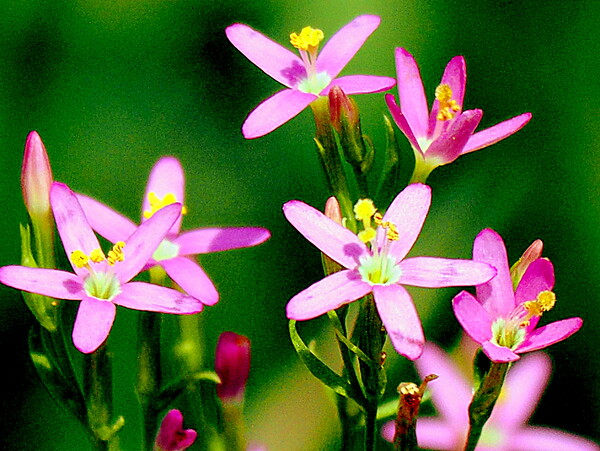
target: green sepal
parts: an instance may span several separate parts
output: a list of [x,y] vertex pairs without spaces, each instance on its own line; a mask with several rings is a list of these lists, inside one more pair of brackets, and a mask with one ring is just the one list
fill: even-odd
[[476,352],[474,359],[473,365],[473,369],[474,383],[475,391],[479,388],[486,375],[489,371],[492,363],[482,350],[480,347]]
[[384,122],[386,137],[386,150],[384,164],[382,170],[377,193],[380,200],[386,201],[398,192],[399,188],[398,184],[400,175],[400,168],[399,159],[400,151],[396,136],[395,131],[389,118],[384,115]]
[[37,372],[45,387],[58,404],[65,406],[83,425],[87,425],[87,409],[84,398],[78,383],[70,377],[66,376],[60,366],[55,355],[52,351],[51,336],[52,333],[34,324],[30,331],[28,340],[30,357]]
[[327,386],[340,395],[356,401],[359,405],[363,405],[364,399],[361,393],[356,393],[349,381],[339,375],[328,366],[313,353],[304,342],[297,332],[295,320],[289,320],[289,326],[290,338],[297,353],[311,373]]
[[[35,293],[31,293],[23,291],[22,295],[27,306],[33,314],[37,321],[48,331],[53,332],[57,330],[58,316],[58,303],[55,299]],[[21,265],[37,269],[38,265],[31,249],[31,231],[29,225],[20,224],[21,246]]]
[[193,373],[172,383],[169,384],[160,391],[155,401],[155,408],[157,411],[161,411],[165,409],[174,402],[173,401],[186,391],[191,384],[204,383],[219,384],[221,381],[218,375],[213,371],[206,370],[201,372]]
[[367,172],[371,169],[375,156],[375,148],[371,139],[366,135],[362,135],[362,139],[364,144],[365,150],[365,154],[360,164],[360,169],[363,174],[367,174]]

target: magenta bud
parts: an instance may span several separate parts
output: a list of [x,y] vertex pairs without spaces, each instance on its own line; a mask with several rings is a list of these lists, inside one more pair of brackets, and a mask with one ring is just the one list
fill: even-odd
[[511,278],[513,282],[513,287],[516,289],[522,277],[531,263],[537,259],[542,257],[543,247],[543,241],[538,239],[531,244],[526,250],[518,261],[511,267],[510,272]]
[[217,345],[215,359],[215,370],[221,381],[217,386],[217,396],[224,402],[235,402],[242,403],[246,384],[249,375],[251,358],[250,345],[250,341],[247,337],[231,332],[226,331],[220,334]]
[[174,451],[185,450],[193,444],[197,436],[196,430],[190,429],[183,429],[183,415],[179,410],[173,409],[168,412],[162,421],[159,431],[157,435],[154,447],[154,451]]
[[50,209],[49,194],[53,179],[52,173],[47,153],[43,143],[37,132],[33,131],[29,133],[26,141],[24,155],[21,178],[22,191],[25,204],[30,216],[35,217],[50,214]]
[[342,89],[338,86],[333,86],[329,92],[329,104],[331,123],[338,133],[341,133],[343,125],[342,121],[346,121],[349,127],[356,127],[359,121],[359,115],[357,107],[354,101],[348,97]]

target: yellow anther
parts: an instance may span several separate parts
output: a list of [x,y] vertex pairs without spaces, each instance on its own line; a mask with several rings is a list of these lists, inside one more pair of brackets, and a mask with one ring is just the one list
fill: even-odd
[[453,118],[455,113],[460,110],[460,105],[454,100],[452,98],[453,93],[451,87],[447,84],[441,84],[436,88],[435,92],[435,96],[439,103],[439,108],[437,116],[437,120],[443,121],[448,120]]
[[76,250],[71,253],[70,257],[71,261],[76,267],[81,268],[85,267],[89,263],[89,259],[90,259],[83,251],[79,250]]
[[114,265],[116,262],[120,262],[124,261],[125,256],[124,255],[123,249],[125,246],[125,242],[120,241],[115,243],[111,251],[108,252],[107,260],[110,265]]
[[541,310],[545,312],[551,310],[555,304],[556,300],[555,294],[551,291],[542,291],[537,296],[536,300]]
[[523,307],[528,313],[526,320],[533,316],[540,316],[542,315],[544,310],[541,308],[540,303],[536,300],[532,301],[527,301],[523,303]]
[[395,224],[389,221],[383,221],[382,215],[380,213],[376,213],[373,217],[374,221],[377,226],[381,227],[386,230],[387,239],[391,241],[395,241],[399,239],[399,235]]
[[[167,193],[162,199],[157,196],[155,192],[148,192],[148,200],[150,204],[150,209],[143,212],[144,218],[148,219],[154,215],[157,211],[166,206],[178,202],[176,196],[172,193]],[[186,214],[188,209],[184,206],[182,206],[181,214]]]
[[375,229],[372,228],[368,228],[358,233],[358,235],[357,235],[360,240],[366,244],[366,243],[370,242],[376,237],[376,233]]
[[290,43],[296,48],[304,51],[308,50],[312,48],[317,48],[320,43],[324,37],[324,33],[319,29],[314,29],[309,26],[303,28],[299,34],[295,33],[296,32],[290,34]]
[[100,248],[93,250],[90,254],[90,258],[93,262],[98,263],[105,260],[106,259],[105,255],[102,250]]
[[355,218],[360,221],[366,221],[371,219],[376,213],[376,209],[372,200],[368,199],[361,199],[355,204],[354,208]]

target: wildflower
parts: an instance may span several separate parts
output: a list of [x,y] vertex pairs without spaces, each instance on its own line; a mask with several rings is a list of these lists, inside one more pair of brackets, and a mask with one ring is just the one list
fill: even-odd
[[60,237],[75,274],[59,270],[16,266],[7,266],[0,268],[0,282],[11,287],[59,299],[81,300],[73,329],[73,342],[81,352],[90,353],[96,350],[106,339],[114,321],[117,305],[139,310],[184,314],[199,312],[203,308],[199,302],[174,290],[141,282],[128,282],[139,273],[180,214],[181,206],[177,204],[168,207],[127,236],[125,241],[118,241],[106,255],[101,251],[100,246],[74,194],[66,185],[55,182],[51,187],[50,200]]
[[243,401],[246,384],[250,370],[250,341],[247,337],[231,332],[225,331],[219,336],[215,356],[215,371],[221,380],[221,383],[217,385],[217,396],[224,402],[235,402],[240,403]]
[[419,70],[414,57],[403,48],[396,48],[396,61],[400,107],[392,94],[386,94],[386,102],[396,123],[412,145],[416,160],[416,166],[413,181],[425,181],[430,172],[438,166],[450,163],[463,154],[475,151],[493,144],[511,135],[522,128],[531,118],[531,113],[524,113],[482,131],[474,132],[480,121],[483,113],[479,109],[463,111],[463,103],[466,81],[466,70],[465,61],[462,56],[456,56],[447,65],[440,84],[435,90],[435,100],[429,113],[424,89]]
[[356,18],[336,33],[318,55],[318,48],[325,35],[321,30],[306,27],[298,34],[293,32],[290,36],[290,42],[299,52],[299,56],[246,25],[237,23],[226,28],[226,34],[231,43],[251,61],[267,74],[286,87],[263,102],[247,117],[242,127],[244,137],[250,139],[266,135],[298,114],[319,96],[326,96],[333,85],[337,85],[348,94],[375,93],[390,89],[396,83],[392,78],[366,75],[355,75],[336,78],[341,71],[352,58],[371,34],[379,25],[381,19],[376,16],[364,15]]
[[458,294],[453,301],[454,312],[458,320],[469,336],[481,345],[485,354],[495,363],[511,362],[520,358],[518,354],[538,350],[565,339],[577,331],[582,325],[581,318],[571,318],[555,322],[536,329],[540,317],[554,306],[556,299],[553,289],[554,283],[554,271],[552,263],[548,259],[539,258],[529,264],[515,291],[511,279],[505,247],[501,237],[493,230],[485,229],[474,239],[473,260],[488,263],[497,269],[497,276],[488,282],[477,287],[477,299],[465,291]]
[[[266,241],[270,236],[269,231],[263,228],[251,227],[229,228],[208,228],[196,229],[180,233],[182,220],[180,216],[175,222],[152,256],[146,267],[160,265],[172,279],[186,292],[206,305],[213,305],[218,302],[219,295],[213,283],[205,272],[191,257],[196,255],[254,246]],[[155,164],[149,178],[142,206],[142,224],[146,221],[164,206],[175,202],[184,203],[184,174],[180,163],[175,157],[163,157]],[[106,239],[113,241],[123,236],[128,236],[138,227],[132,221],[92,198],[79,194],[78,198],[93,229]]]
[[[527,425],[528,420],[533,412],[547,384],[551,371],[550,359],[544,353],[535,353],[525,357],[513,366],[508,375],[499,399],[489,420],[484,427],[477,450],[514,451],[560,450],[565,451],[598,451],[600,448],[589,440],[555,429]],[[436,417],[422,417],[417,420],[417,437],[419,448],[450,451],[463,448],[469,426],[468,409],[472,396],[470,383],[448,356],[436,346],[427,343],[420,359],[414,362],[421,377],[434,372],[440,377],[429,386],[434,404],[440,415]],[[392,441],[394,434],[394,422],[390,421],[383,427],[382,434],[386,440]]]
[[332,274],[293,297],[287,305],[287,318],[298,320],[308,320],[372,293],[381,319],[396,350],[401,354],[414,360],[421,354],[424,340],[421,325],[410,295],[402,285],[409,285],[434,288],[484,283],[495,275],[495,270],[487,264],[468,260],[425,257],[405,258],[419,235],[429,209],[431,198],[431,188],[422,184],[411,184],[398,195],[382,218],[370,200],[360,200],[355,207],[356,218],[363,224],[363,230],[357,235],[315,209],[299,201],[290,201],[284,205],[284,214],[291,224],[324,253],[346,269]]
[[173,409],[168,412],[163,419],[158,433],[156,439],[154,447],[154,451],[178,451],[187,449],[193,444],[196,439],[197,435],[196,431],[192,429],[183,429],[183,415],[179,410]]

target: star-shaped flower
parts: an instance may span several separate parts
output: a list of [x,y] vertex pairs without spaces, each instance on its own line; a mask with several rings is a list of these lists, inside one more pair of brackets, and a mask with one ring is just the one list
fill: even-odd
[[506,250],[502,238],[493,230],[485,229],[474,239],[473,260],[488,263],[497,269],[497,276],[488,282],[477,287],[477,299],[464,290],[453,299],[454,314],[468,335],[482,346],[483,351],[494,362],[511,362],[519,359],[519,354],[541,349],[563,340],[579,330],[582,325],[582,319],[576,317],[554,322],[536,329],[540,316],[554,306],[556,298],[552,291],[554,284],[554,271],[552,263],[548,259],[539,258],[529,264],[515,291],[511,279]]
[[[550,359],[544,353],[535,353],[525,357],[510,370],[498,401],[490,418],[485,426],[476,451],[535,451],[550,450],[573,451],[599,451],[599,447],[589,440],[555,429],[526,425],[534,410],[546,386],[551,373]],[[469,426],[468,409],[472,396],[471,384],[449,357],[436,346],[428,343],[420,359],[415,362],[419,374],[422,378],[429,374],[435,373],[440,377],[429,385],[433,402],[440,415],[436,417],[422,417],[417,420],[417,437],[420,448],[427,449],[451,451],[463,448]],[[392,441],[394,433],[394,421],[386,423],[381,433],[387,440]]]
[[252,62],[267,74],[287,87],[261,103],[246,119],[242,127],[242,134],[249,139],[266,135],[298,114],[319,96],[326,96],[333,85],[340,86],[346,94],[356,94],[382,92],[394,86],[395,80],[388,77],[361,75],[346,76],[337,78],[339,74],[360,48],[373,31],[378,27],[381,19],[376,16],[364,15],[356,18],[337,32],[318,54],[318,47],[324,36],[321,30],[306,27],[298,34],[293,32],[290,36],[291,43],[299,52],[299,56],[246,25],[237,23],[226,28],[226,34],[231,43]]
[[423,85],[417,64],[413,56],[403,48],[396,48],[396,62],[400,107],[392,94],[387,94],[386,99],[389,109],[396,123],[412,145],[416,160],[416,167],[413,181],[424,181],[432,170],[439,166],[452,162],[461,155],[489,146],[511,135],[522,128],[531,118],[531,113],[525,113],[507,120],[487,129],[474,133],[481,119],[483,112],[479,109],[463,111],[463,103],[466,81],[466,66],[463,56],[456,56],[447,65],[440,84],[436,89],[431,112],[429,112]]
[[[206,305],[213,305],[218,302],[219,296],[213,283],[203,270],[192,257],[196,255],[254,246],[266,241],[270,236],[269,231],[263,228],[252,227],[214,228],[203,228],[180,232],[182,220],[180,216],[175,222],[164,239],[153,254],[148,266],[160,265],[172,279],[185,291]],[[176,202],[184,204],[184,173],[180,163],[175,157],[163,157],[155,165],[150,174],[143,202],[141,223],[145,222],[166,205]],[[102,236],[110,241],[129,236],[138,226],[132,221],[92,198],[79,194],[78,198],[93,229]]]
[[[346,269],[332,274],[293,297],[287,305],[287,318],[298,320],[308,320],[372,293],[381,319],[396,350],[409,359],[416,359],[421,354],[424,340],[422,328],[410,295],[402,285],[409,285],[430,288],[475,285],[489,280],[497,273],[490,265],[469,260],[423,257],[405,258],[418,237],[429,209],[431,200],[431,189],[422,184],[411,184],[396,197],[383,217],[377,213],[371,201],[365,200],[359,201],[355,208],[356,218],[364,224],[364,229],[357,235],[315,209],[299,201],[290,201],[284,205],[284,213],[289,222],[312,243],[328,256]],[[370,226],[373,218],[377,227]]]
[[55,182],[51,187],[50,200],[58,231],[75,274],[66,271],[18,266],[7,266],[0,268],[0,282],[18,289],[60,299],[81,300],[73,329],[73,342],[81,352],[92,353],[106,340],[116,315],[116,304],[138,310],[184,314],[196,313],[202,310],[202,303],[175,290],[142,282],[130,282],[143,268],[180,214],[181,204],[171,205],[124,237],[124,241],[117,240],[111,251],[104,255],[75,195],[66,185]]

